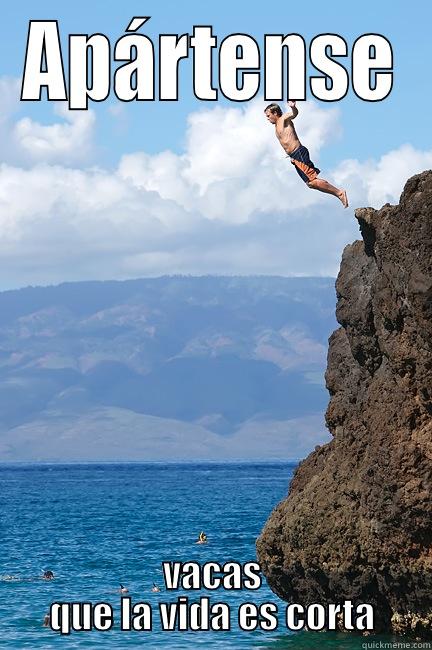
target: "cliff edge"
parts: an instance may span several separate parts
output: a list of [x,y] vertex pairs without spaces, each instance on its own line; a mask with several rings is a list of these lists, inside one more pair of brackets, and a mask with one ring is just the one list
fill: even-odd
[[334,440],[316,450],[297,468],[287,497],[273,511],[257,543],[258,558],[271,588],[283,599],[305,605],[316,602],[324,604],[350,600],[354,603],[372,603],[375,610],[375,630],[432,638],[432,204],[432,171],[427,171],[408,180],[398,206],[387,204],[379,211],[369,208],[355,210],[363,239],[345,247],[337,282],[337,319],[341,326],[330,336],[326,382],[330,398],[325,420]]

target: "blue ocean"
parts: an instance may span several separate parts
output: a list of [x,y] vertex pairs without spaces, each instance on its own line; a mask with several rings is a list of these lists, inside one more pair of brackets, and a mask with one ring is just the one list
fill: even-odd
[[[271,510],[286,494],[295,464],[281,463],[172,464],[0,465],[1,534],[0,547],[0,648],[131,648],[145,646],[152,648],[193,648],[207,645],[216,648],[308,649],[321,648],[350,649],[372,647],[374,642],[397,640],[390,637],[353,637],[343,634],[286,631],[284,616],[285,604],[273,594],[265,582],[258,590],[166,591],[161,562],[248,562],[255,561],[255,542]],[[188,596],[190,602],[197,602],[201,596],[210,596],[211,603],[226,602],[231,607],[231,631],[167,631],[160,629],[158,603],[176,601],[179,596]],[[112,604],[115,623],[109,631],[72,631],[67,637],[42,625],[52,602],[100,602]],[[243,632],[237,622],[238,607],[244,602],[274,602],[280,611],[278,630]],[[154,613],[152,631],[121,631],[119,622],[120,584],[124,585],[132,602],[147,602]],[[195,544],[199,531],[205,531],[209,542],[203,546]],[[48,581],[40,577],[46,569],[54,572],[54,580]],[[151,592],[154,583],[161,588],[160,592]]]

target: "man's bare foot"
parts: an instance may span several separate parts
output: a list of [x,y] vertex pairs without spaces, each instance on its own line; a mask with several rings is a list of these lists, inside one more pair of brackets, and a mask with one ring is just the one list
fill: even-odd
[[344,207],[344,208],[348,208],[349,205],[346,191],[345,190],[341,190],[340,194],[338,196]]

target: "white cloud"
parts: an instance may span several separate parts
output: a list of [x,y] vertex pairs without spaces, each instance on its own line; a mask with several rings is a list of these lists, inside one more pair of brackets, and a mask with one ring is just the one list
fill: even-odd
[[[287,207],[298,208],[316,204],[320,198],[302,185],[293,170],[289,160],[274,137],[274,127],[265,121],[262,101],[256,100],[245,107],[233,108],[218,107],[194,113],[189,116],[185,152],[181,157],[168,151],[151,157],[142,153],[124,155],[120,162],[119,173],[138,187],[158,192],[163,198],[173,199],[187,209],[194,208],[208,218],[238,223],[247,222],[253,212],[285,211]],[[337,109],[323,110],[313,103],[300,104],[300,114],[297,120],[312,155],[317,161],[322,145],[339,132]]]
[[[265,121],[262,102],[258,101],[236,108],[213,107],[190,115],[183,154],[166,151],[153,155],[142,152],[122,156],[117,169],[77,166],[90,154],[96,123],[92,113],[68,113],[62,105],[57,110],[63,121],[46,126],[25,118],[11,130],[16,143],[0,169],[0,262],[9,274],[3,277],[3,288],[30,283],[47,283],[76,279],[117,278],[175,273],[330,275],[337,273],[342,247],[359,235],[352,209],[344,210],[335,198],[308,189],[299,178],[274,137],[273,127]],[[346,160],[324,176],[347,188],[352,204],[379,207],[385,201],[397,202],[406,178],[432,165],[432,151],[418,151],[408,145],[370,161]],[[338,109],[323,109],[310,102],[301,106],[297,126],[317,165],[322,146],[340,132]],[[15,89],[9,83],[4,96],[3,120],[11,122]],[[26,162],[17,163],[17,155]]]
[[339,183],[350,187],[352,199],[359,205],[363,203],[377,208],[387,202],[397,203],[401,192],[406,181],[409,177],[426,169],[432,168],[432,151],[416,151],[410,144],[406,144],[385,154],[378,160],[370,160],[363,162],[356,160],[343,161],[334,172],[335,179]]
[[25,166],[30,166],[36,163],[58,163],[64,165],[75,165],[89,162],[94,154],[94,135],[96,119],[93,111],[69,111],[66,102],[61,102],[54,104],[54,112],[55,120],[50,124],[42,124],[28,117],[24,117],[14,122],[15,114],[24,111],[27,103],[20,101],[21,83],[19,79],[8,77],[0,77],[0,138],[1,144],[0,161],[6,163]]
[[27,117],[23,118],[16,123],[13,133],[13,137],[18,149],[25,153],[30,161],[37,162],[60,162],[64,164],[79,163],[88,159],[93,149],[93,133],[95,122],[95,115],[92,110],[82,111],[69,111],[66,103],[58,103],[54,109],[57,116],[62,118],[62,122],[46,125],[36,122]]

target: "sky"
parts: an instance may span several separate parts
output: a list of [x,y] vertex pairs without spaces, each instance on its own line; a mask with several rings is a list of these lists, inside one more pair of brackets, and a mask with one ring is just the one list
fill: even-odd
[[[353,208],[368,205],[378,208],[386,202],[397,203],[407,177],[432,166],[432,146],[429,119],[432,95],[429,67],[432,8],[429,2],[390,2],[266,3],[138,2],[118,3],[106,1],[63,3],[41,0],[11,2],[3,12],[0,43],[0,262],[3,268],[0,290],[32,285],[94,279],[120,279],[168,274],[219,274],[336,275],[343,247],[359,236]],[[191,67],[187,61],[180,69],[180,93],[178,102],[119,102],[113,94],[104,102],[89,104],[89,111],[69,111],[62,103],[19,101],[29,19],[57,19],[66,54],[68,33],[105,33],[113,44],[123,33],[133,15],[152,16],[144,30],[156,43],[159,33],[190,34],[194,25],[212,25],[219,42],[230,33],[248,33],[262,45],[264,33],[300,33],[308,43],[315,35],[328,32],[342,35],[350,46],[361,33],[381,33],[391,41],[394,55],[394,87],[389,97],[380,103],[363,102],[351,92],[340,102],[328,103],[309,98],[298,106],[297,132],[326,179],[347,189],[351,206],[345,211],[335,198],[308,189],[300,180],[274,137],[273,127],[263,117],[264,100],[262,93],[250,102],[198,101],[192,93]]]

